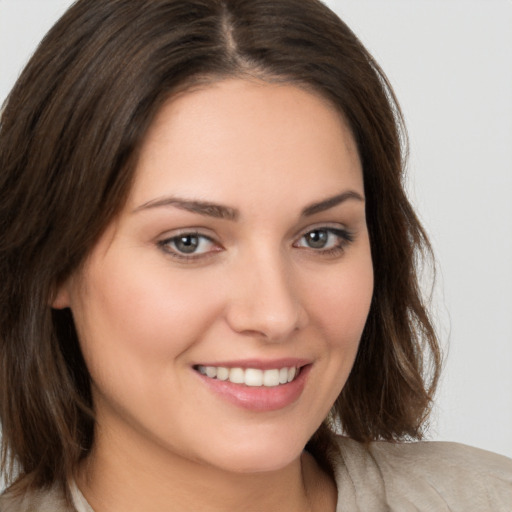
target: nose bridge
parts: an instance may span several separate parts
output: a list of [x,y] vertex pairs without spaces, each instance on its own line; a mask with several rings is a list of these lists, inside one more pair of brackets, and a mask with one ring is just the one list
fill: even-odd
[[273,247],[269,244],[247,252],[238,263],[237,282],[233,282],[234,290],[229,310],[228,318],[232,328],[237,331],[262,336],[270,340],[279,341],[301,326],[304,319],[304,314],[296,289],[293,270],[279,246]]

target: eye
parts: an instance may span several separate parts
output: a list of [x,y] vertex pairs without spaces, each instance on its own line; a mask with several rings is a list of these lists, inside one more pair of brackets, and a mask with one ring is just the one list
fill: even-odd
[[197,233],[183,233],[166,239],[157,244],[165,251],[176,257],[183,257],[183,258],[200,256],[217,250],[218,246],[212,239],[204,235]]
[[298,241],[294,245],[295,247],[312,249],[321,252],[330,252],[343,249],[347,244],[353,241],[353,235],[346,230],[337,228],[325,227],[310,230],[302,235]]

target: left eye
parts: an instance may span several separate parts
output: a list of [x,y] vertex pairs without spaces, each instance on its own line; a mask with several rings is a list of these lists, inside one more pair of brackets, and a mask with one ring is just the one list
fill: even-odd
[[203,254],[211,251],[215,246],[214,242],[206,236],[194,233],[184,233],[161,242],[161,245],[168,251],[176,253],[180,255],[194,255]]
[[314,229],[304,234],[299,240],[296,245],[298,247],[304,247],[312,249],[316,249],[325,250],[338,248],[344,245],[344,243],[351,241],[348,233],[341,229],[329,228],[320,228],[318,229]]

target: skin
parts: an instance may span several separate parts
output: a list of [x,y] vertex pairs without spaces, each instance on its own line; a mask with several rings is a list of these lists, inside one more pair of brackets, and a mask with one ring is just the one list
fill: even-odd
[[[373,287],[373,273],[365,216],[364,193],[361,165],[353,139],[343,119],[327,101],[295,86],[236,79],[222,81],[171,99],[158,114],[143,145],[134,185],[124,209],[100,238],[82,269],[60,288],[53,307],[71,307],[85,358],[91,376],[97,421],[94,448],[77,475],[78,485],[96,512],[123,511],[335,510],[336,485],[302,449],[328,413],[350,373],[369,308]],[[290,404],[273,411],[253,411],[235,405],[211,390],[193,367],[200,364],[250,359],[266,361],[294,357],[307,361],[309,369],[301,395]],[[224,205],[237,212],[228,218],[212,217],[172,203],[169,197]],[[175,238],[186,233],[202,235],[194,259],[184,259]],[[311,205],[346,192],[344,201],[303,212]],[[324,247],[311,246],[311,238],[320,233],[328,237]],[[350,242],[332,230],[349,231]]]

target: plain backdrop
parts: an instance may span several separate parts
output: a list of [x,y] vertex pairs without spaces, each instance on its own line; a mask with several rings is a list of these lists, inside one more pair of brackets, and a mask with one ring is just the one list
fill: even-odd
[[[374,55],[393,85],[404,112],[410,135],[410,153],[408,190],[433,243],[438,265],[438,275],[434,301],[435,316],[446,355],[446,362],[430,433],[432,439],[458,441],[512,456],[512,92],[512,2],[508,0],[332,0],[325,2],[342,17]],[[0,0],[0,102],[6,97],[18,74],[44,34],[70,4],[70,0]]]

